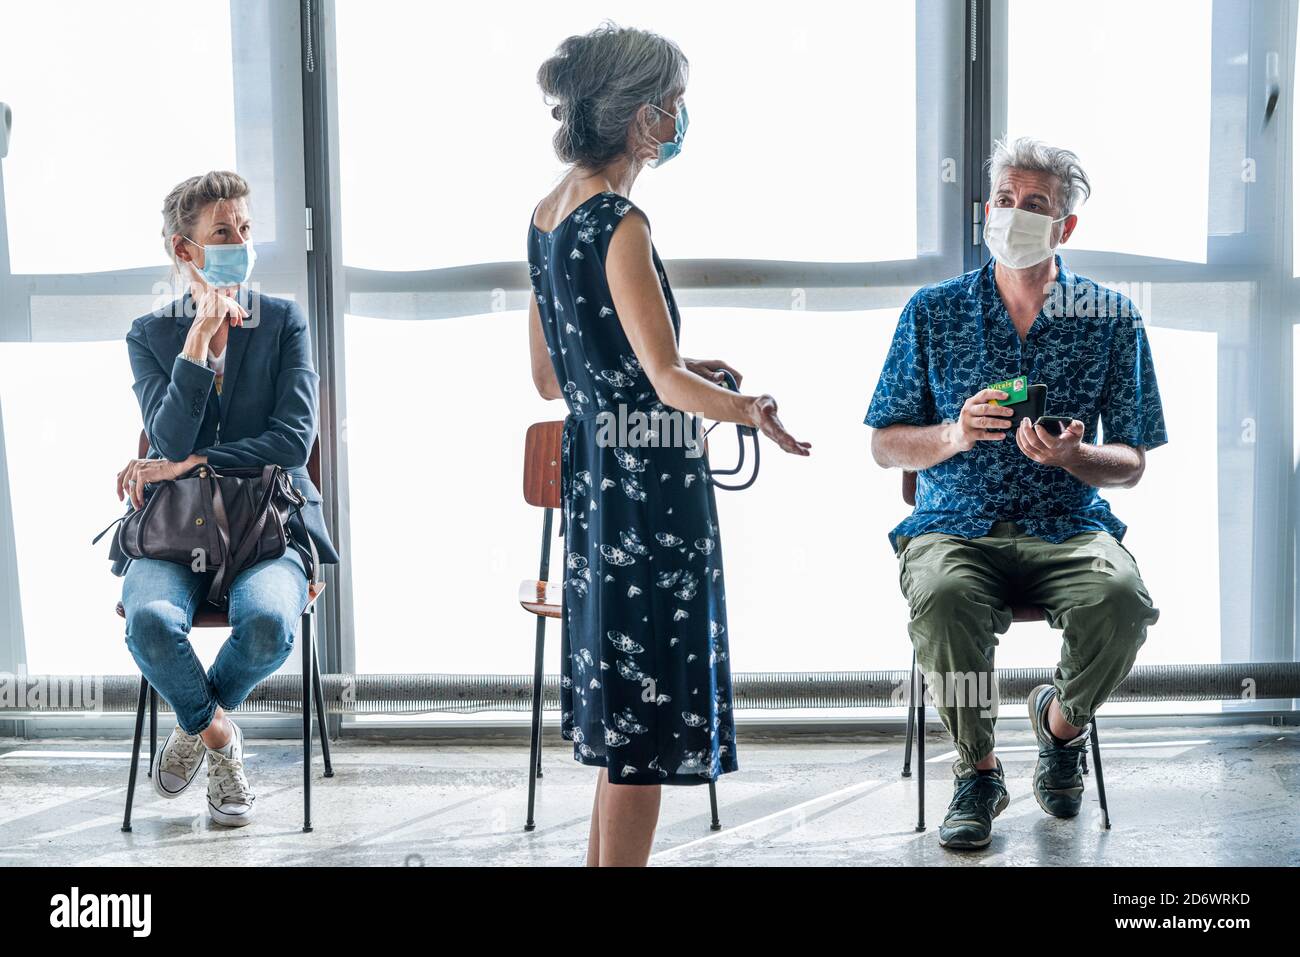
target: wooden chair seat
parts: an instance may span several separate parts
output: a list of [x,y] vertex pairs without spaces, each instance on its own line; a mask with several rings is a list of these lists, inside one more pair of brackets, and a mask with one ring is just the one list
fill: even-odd
[[562,590],[560,585],[531,579],[526,579],[520,583],[518,598],[521,605],[528,612],[543,617],[557,619],[561,617],[562,599]]

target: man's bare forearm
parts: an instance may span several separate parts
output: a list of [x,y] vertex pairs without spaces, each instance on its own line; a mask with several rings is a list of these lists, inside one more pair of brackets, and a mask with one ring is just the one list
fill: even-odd
[[1143,475],[1145,467],[1145,455],[1143,450],[1119,443],[1108,443],[1099,445],[1081,442],[1071,462],[1062,466],[1079,481],[1094,487],[1121,487],[1126,488],[1135,486]]
[[[954,422],[928,426],[898,424],[875,430],[872,436],[872,454],[878,465],[919,471],[936,466],[964,449],[960,431]],[[1069,461],[1056,463],[1080,481],[1094,487],[1134,487],[1142,477],[1145,467],[1145,450],[1119,443],[1095,444],[1079,443]]]
[[924,427],[897,423],[874,431],[872,437],[872,454],[876,462],[884,468],[896,467],[911,471],[920,471],[934,466],[948,459],[961,450],[958,440],[959,431],[952,422]]

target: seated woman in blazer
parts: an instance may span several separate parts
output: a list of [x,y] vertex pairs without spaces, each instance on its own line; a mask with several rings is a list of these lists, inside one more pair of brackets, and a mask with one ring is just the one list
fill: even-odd
[[[310,535],[323,563],[339,560],[322,520],[321,498],[305,467],[317,433],[318,376],[314,370],[306,318],[296,302],[259,295],[246,286],[254,262],[245,179],[232,172],[213,172],[185,180],[165,200],[163,235],[174,264],[190,284],[185,297],[135,321],[126,337],[135,385],[150,446],[149,458],[131,460],[117,477],[117,493],[142,508],[147,484],[176,478],[201,462],[221,467],[275,464],[284,467],[309,503],[289,529],[303,545]],[[154,788],[164,797],[175,798],[193,781],[207,756],[209,816],[220,825],[241,826],[251,821],[254,798],[243,767],[242,733],[226,713],[239,705],[258,682],[275,671],[291,653],[297,622],[307,600],[307,573],[297,552],[288,548],[282,557],[246,568],[230,585],[228,612],[233,633],[205,672],[188,639],[195,611],[205,597],[207,575],[172,562],[142,559],[121,563],[113,570],[125,576],[123,595],[128,645],[144,676],[173,709],[178,721],[155,760]]]

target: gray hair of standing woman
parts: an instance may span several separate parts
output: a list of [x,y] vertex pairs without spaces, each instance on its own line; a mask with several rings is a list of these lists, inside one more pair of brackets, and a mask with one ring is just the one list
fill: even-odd
[[588,168],[599,168],[627,152],[629,127],[636,121],[648,126],[657,116],[639,112],[647,104],[674,111],[665,101],[685,90],[690,63],[675,43],[655,33],[605,22],[589,33],[566,38],[538,70],[537,81],[561,126],[552,140],[558,157],[564,162]]

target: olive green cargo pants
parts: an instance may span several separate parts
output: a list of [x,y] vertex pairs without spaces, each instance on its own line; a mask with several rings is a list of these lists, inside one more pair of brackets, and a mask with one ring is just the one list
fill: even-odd
[[997,698],[994,676],[994,648],[1013,620],[1010,604],[1040,606],[1050,626],[1063,631],[1062,653],[1054,677],[1063,716],[1071,724],[1082,728],[1130,670],[1148,629],[1158,618],[1132,555],[1108,532],[1086,532],[1057,544],[1024,534],[1014,522],[999,522],[983,537],[969,539],[940,532],[898,537],[899,582],[912,610],[909,630],[929,694],[965,763],[974,764],[993,751]]

